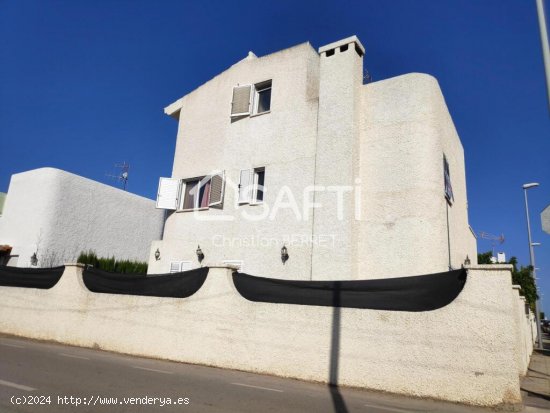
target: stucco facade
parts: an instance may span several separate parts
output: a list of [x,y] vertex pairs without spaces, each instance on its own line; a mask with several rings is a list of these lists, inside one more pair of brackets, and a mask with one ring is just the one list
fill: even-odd
[[[363,45],[354,36],[316,49],[306,43],[259,58],[252,54],[166,108],[165,112],[179,121],[172,179],[181,181],[208,176],[217,170],[224,178],[223,204],[208,208],[185,209],[185,186],[180,187],[179,197],[167,218],[162,240],[154,241],[150,250],[150,273],[169,272],[172,263],[185,262],[185,268],[199,267],[196,251],[199,245],[205,257],[201,265],[219,265],[227,261],[242,261],[242,270],[250,274],[289,279],[360,279],[425,274],[460,267],[468,255],[473,264],[477,255],[475,238],[468,225],[466,188],[463,150],[437,81],[429,75],[411,74],[363,85]],[[264,187],[262,202],[240,203],[243,170],[263,171]],[[251,84],[250,114],[232,116],[236,99],[234,91]],[[256,114],[258,92],[268,82],[271,88],[269,110]],[[454,198],[449,203],[444,196],[444,156],[448,163]],[[290,258],[284,263],[280,253],[284,245]]]
[[99,256],[114,257],[118,259],[134,259],[142,261],[147,260],[150,243],[161,235],[163,222],[163,211],[156,209],[154,201],[57,169],[51,168],[41,168],[21,173],[14,174],[11,179],[2,217],[0,219],[0,245],[8,245],[12,247],[8,265],[23,267],[31,267],[31,256],[36,253],[38,260],[38,266],[47,267],[75,261],[81,251],[93,249]]

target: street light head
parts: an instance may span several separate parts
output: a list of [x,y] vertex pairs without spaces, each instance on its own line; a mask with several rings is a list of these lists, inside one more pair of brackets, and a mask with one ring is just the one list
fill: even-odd
[[539,186],[539,183],[528,183],[523,185],[523,189],[527,189]]
[[539,246],[542,244],[539,242],[532,242],[531,245],[534,246]]

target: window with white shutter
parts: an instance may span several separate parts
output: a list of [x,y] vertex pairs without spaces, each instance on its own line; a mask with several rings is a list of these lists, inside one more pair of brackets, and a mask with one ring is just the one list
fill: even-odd
[[179,201],[180,187],[180,180],[176,179],[168,178],[164,178],[160,177],[159,184],[157,196],[156,208],[161,209],[176,210],[178,206]]
[[238,200],[239,204],[248,203],[251,201],[251,197],[253,184],[253,174],[254,170],[249,169],[247,170],[241,170],[240,174],[239,189],[239,193]]
[[223,171],[218,173],[199,178],[183,179],[160,178],[156,207],[160,209],[179,210],[187,210],[207,209],[210,207],[223,205],[223,201],[225,186],[225,174]]
[[231,109],[231,117],[236,118],[254,115],[258,115],[264,113],[269,113],[271,109],[272,80],[267,80],[262,82],[251,85],[247,85],[237,86],[233,88],[233,95]]
[[225,184],[224,174],[222,171],[221,173],[212,175],[210,181],[210,195],[209,206],[217,206],[222,205],[223,201],[224,190]]
[[237,117],[250,115],[251,111],[251,95],[252,85],[244,85],[242,86],[238,86],[233,88],[233,96],[231,110],[231,117]]
[[258,204],[264,202],[265,186],[265,167],[246,170],[241,170],[239,188],[239,204]]
[[181,198],[179,209],[184,211],[208,209],[210,207],[217,207],[221,208],[223,204],[223,199],[225,187],[225,174],[223,171],[215,174],[197,178],[185,179],[181,180],[180,198]]

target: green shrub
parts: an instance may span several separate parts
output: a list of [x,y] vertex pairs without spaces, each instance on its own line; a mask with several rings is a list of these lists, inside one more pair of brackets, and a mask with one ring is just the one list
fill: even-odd
[[81,252],[77,260],[78,263],[92,266],[95,268],[105,271],[129,274],[147,274],[148,263],[129,260],[117,260],[114,256],[110,258],[97,257],[96,253],[91,250]]

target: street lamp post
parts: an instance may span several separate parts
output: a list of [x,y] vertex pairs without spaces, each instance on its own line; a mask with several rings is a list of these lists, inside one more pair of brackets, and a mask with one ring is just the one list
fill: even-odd
[[[529,183],[523,185],[524,192],[527,226],[528,236],[530,256],[530,262],[532,269],[532,274],[534,281],[536,287],[537,287],[535,262],[534,249],[534,243],[532,242],[529,216],[527,194],[527,190],[531,188],[537,187],[540,185],[537,183]],[[541,332],[540,318],[539,299],[537,298],[535,305],[535,318],[537,330],[537,335],[538,349],[543,351],[542,330]]]
[[541,42],[546,79],[547,87],[548,104],[550,110],[550,49],[548,37],[548,32],[544,7],[543,0],[536,0],[537,11],[539,23]]

